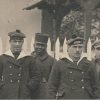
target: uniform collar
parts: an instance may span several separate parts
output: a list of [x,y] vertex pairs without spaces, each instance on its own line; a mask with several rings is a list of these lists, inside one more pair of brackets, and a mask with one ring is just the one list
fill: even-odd
[[[85,57],[87,57],[87,54],[82,52],[81,56],[77,63],[77,66],[81,60]],[[70,57],[68,54],[66,58],[70,61],[73,62],[74,62]]]
[[47,52],[42,56],[40,57],[39,55],[40,60],[42,60],[42,61],[46,59],[48,56]]
[[[30,54],[26,53],[22,50],[20,53],[20,54],[17,59],[17,60],[24,57],[29,55]],[[13,57],[14,58],[15,58],[10,49],[8,50],[3,54]]]

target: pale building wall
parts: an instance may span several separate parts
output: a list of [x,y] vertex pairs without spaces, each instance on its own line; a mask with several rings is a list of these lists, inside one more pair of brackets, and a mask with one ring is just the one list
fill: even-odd
[[32,11],[21,10],[24,8],[41,0],[0,0],[0,37],[2,37],[3,41],[3,52],[5,51],[7,46],[6,45],[8,40],[7,38],[8,32],[14,31],[14,30],[18,29],[22,30],[22,32],[26,33],[27,37],[28,47],[29,52],[30,50],[29,51],[31,44],[32,33],[41,32],[41,11],[37,9],[31,10]]

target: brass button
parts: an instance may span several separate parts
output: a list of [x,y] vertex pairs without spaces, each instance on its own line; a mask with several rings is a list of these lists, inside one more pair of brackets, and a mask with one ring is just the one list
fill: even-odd
[[13,81],[11,78],[10,82],[12,83]]
[[22,70],[21,66],[19,69]]
[[9,68],[12,68],[12,66],[9,66]]
[[9,74],[11,76],[14,74]]
[[4,79],[3,75],[0,77],[2,78],[1,81],[5,80]]
[[85,79],[80,80],[83,82],[84,80]]
[[18,84],[20,81],[21,80],[18,80]]
[[84,72],[80,72],[83,74],[84,74]]
[[72,74],[74,72],[71,71],[68,73]]
[[84,89],[84,86],[83,86],[80,88]]
[[18,76],[21,76],[21,74],[18,74]]
[[70,80],[72,82],[75,80]]

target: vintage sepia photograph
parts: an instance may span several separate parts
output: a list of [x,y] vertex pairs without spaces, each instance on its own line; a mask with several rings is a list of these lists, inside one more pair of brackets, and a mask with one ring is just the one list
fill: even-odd
[[0,0],[0,13],[1,11],[0,18],[0,99],[28,99],[32,99],[36,100],[41,99],[45,100],[46,99],[50,100],[55,99],[55,100],[66,99],[77,99],[75,100],[82,99],[100,99],[100,0]]

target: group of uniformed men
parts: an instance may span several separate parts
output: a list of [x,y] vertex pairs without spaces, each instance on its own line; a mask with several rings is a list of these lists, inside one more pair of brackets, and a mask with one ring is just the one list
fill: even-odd
[[9,44],[10,42],[10,47],[8,51],[1,55],[0,56],[0,99],[91,99],[100,98],[100,47],[100,42],[99,40],[93,43],[92,49],[95,53],[95,58],[92,62],[88,60],[87,59],[86,55],[82,53],[83,49],[84,40],[83,38],[76,35],[71,36],[67,43],[68,47],[69,48],[65,51],[68,52],[68,56],[57,61],[52,57],[48,54],[46,49],[47,47],[48,36],[44,34],[38,33],[35,36],[35,41],[34,46],[35,50],[29,55],[24,53],[22,49],[23,44],[24,42],[25,34],[20,31],[21,30],[16,30],[16,31],[8,33],[9,38],[10,36]]

